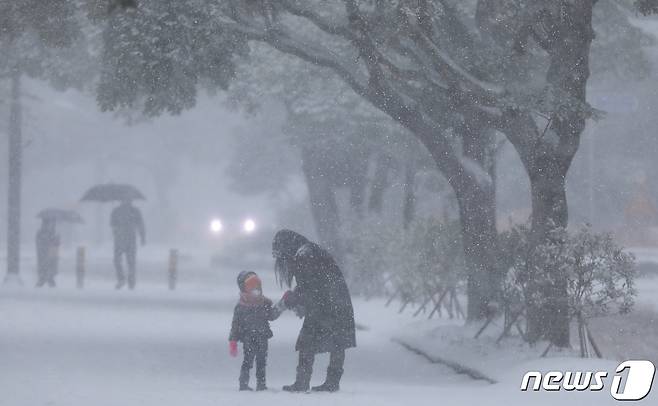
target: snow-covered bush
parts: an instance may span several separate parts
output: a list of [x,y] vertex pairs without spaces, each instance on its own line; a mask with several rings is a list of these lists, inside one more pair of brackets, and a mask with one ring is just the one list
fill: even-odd
[[498,240],[498,247],[499,251],[498,260],[498,268],[503,271],[504,277],[502,281],[500,302],[506,323],[518,318],[525,311],[526,303],[526,292],[527,288],[525,275],[527,275],[528,242],[529,230],[525,225],[519,225],[511,229],[500,234]]
[[636,292],[634,285],[635,268],[633,254],[625,253],[614,241],[610,235],[593,233],[588,226],[584,226],[570,236],[563,230],[556,231],[559,235],[553,240],[565,242],[546,244],[537,248],[535,254],[545,266],[535,272],[536,276],[552,285],[566,281],[569,303],[569,310],[571,318],[584,319],[605,315],[613,311],[625,314],[632,309]]
[[[576,320],[580,325],[589,318],[607,315],[612,312],[627,313],[632,309],[636,292],[634,285],[635,268],[633,255],[624,252],[607,233],[593,233],[589,226],[583,226],[572,234],[563,229],[557,229],[552,235],[549,243],[543,244],[530,251],[529,238],[529,229],[523,225],[502,234],[500,238],[501,264],[508,272],[503,291],[503,300],[512,310],[530,306],[552,306],[557,301],[567,300],[570,319]],[[566,290],[566,297],[562,294]]]

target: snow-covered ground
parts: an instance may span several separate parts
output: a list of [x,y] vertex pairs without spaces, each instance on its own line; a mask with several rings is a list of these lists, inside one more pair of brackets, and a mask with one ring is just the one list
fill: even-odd
[[[91,262],[85,290],[75,290],[71,263],[63,261],[58,289],[35,289],[30,286],[34,278],[29,267],[24,273],[25,288],[0,287],[0,406],[60,405],[64,406],[199,405],[405,405],[464,405],[611,404],[615,402],[606,390],[598,393],[524,393],[519,390],[522,375],[529,370],[604,369],[613,372],[618,362],[556,357],[538,360],[537,353],[508,340],[497,357],[484,339],[477,344],[466,338],[470,331],[447,321],[426,322],[411,317],[412,311],[397,315],[397,309],[384,307],[383,302],[355,300],[356,322],[365,327],[357,332],[358,348],[348,351],[341,393],[334,394],[290,394],[280,391],[281,386],[293,382],[296,359],[294,344],[301,322],[290,313],[273,323],[275,337],[271,340],[268,373],[269,391],[262,393],[243,393],[236,391],[240,359],[228,357],[227,337],[232,311],[237,295],[234,279],[237,271],[232,269],[210,269],[201,261],[182,261],[180,289],[172,293],[166,289],[166,259],[158,255],[145,255],[138,290],[132,291],[113,291],[113,276],[108,259]],[[495,385],[458,374],[447,366],[431,363],[393,341],[395,337],[408,339],[443,358],[454,359],[478,368],[497,381]],[[271,269],[262,269],[265,293],[276,300],[281,293],[273,282]],[[323,381],[327,361],[324,355],[316,361],[313,385]],[[658,389],[641,403],[656,404]],[[632,343],[656,341],[654,337],[635,338]],[[655,314],[648,303],[642,318]]]

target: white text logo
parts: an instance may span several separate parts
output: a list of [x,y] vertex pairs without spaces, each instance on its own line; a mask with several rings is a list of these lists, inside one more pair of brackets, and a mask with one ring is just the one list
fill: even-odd
[[[563,372],[557,371],[550,371],[545,374],[535,371],[530,371],[524,375],[520,390],[525,391],[531,390],[538,391],[542,389],[546,391],[602,391],[606,385],[606,379],[609,374],[605,371],[567,371]],[[616,369],[610,387],[610,393],[614,399],[629,401],[640,400],[647,396],[651,389],[655,373],[655,366],[651,361],[643,360],[630,360],[621,363]]]

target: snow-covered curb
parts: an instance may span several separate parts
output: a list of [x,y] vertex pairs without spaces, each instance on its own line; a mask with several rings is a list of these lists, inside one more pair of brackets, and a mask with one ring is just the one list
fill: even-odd
[[447,366],[452,369],[457,373],[466,375],[475,380],[482,380],[492,384],[498,383],[497,381],[489,377],[477,370],[466,366],[460,363],[442,358],[435,355],[431,355],[420,349],[402,340],[393,338],[393,341],[397,343],[406,349],[424,358],[430,362]]
[[[457,371],[470,371],[469,376],[477,377],[491,383],[498,381],[497,377],[503,368],[538,359],[546,346],[542,344],[533,347],[529,346],[518,337],[513,336],[504,339],[497,343],[500,327],[492,323],[477,340],[474,336],[481,326],[476,324],[470,325],[463,325],[463,321],[435,320],[437,321],[418,320],[413,322],[406,328],[398,332],[393,336],[393,340],[404,345],[419,354],[426,354],[427,358],[451,367]],[[576,356],[575,350],[574,351],[556,352],[548,356]]]
[[481,326],[477,323],[465,326],[462,321],[436,320],[416,320],[409,322],[392,335],[393,340],[408,350],[424,358],[430,362],[448,366],[457,373],[467,375],[473,379],[495,384],[499,383],[506,387],[510,385],[517,386],[525,373],[530,370],[540,370],[542,366],[551,366],[557,370],[563,370],[568,366],[577,370],[588,370],[594,365],[602,365],[612,372],[620,361],[631,359],[647,359],[656,363],[658,356],[658,346],[655,340],[656,312],[642,305],[634,312],[628,315],[607,317],[593,322],[593,327],[601,344],[605,359],[580,359],[578,348],[566,349],[551,349],[546,357],[541,356],[548,344],[543,341],[531,347],[518,336],[507,337],[497,342],[501,331],[500,320],[493,324],[476,340],[475,335]]

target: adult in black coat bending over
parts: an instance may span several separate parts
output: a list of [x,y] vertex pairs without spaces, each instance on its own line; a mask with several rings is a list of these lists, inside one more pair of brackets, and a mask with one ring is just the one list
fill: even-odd
[[342,376],[346,349],[356,346],[354,315],[349,291],[340,269],[330,254],[324,249],[294,231],[282,230],[275,235],[272,249],[275,260],[275,271],[280,284],[291,287],[294,278],[296,286],[283,297],[286,307],[294,310],[304,321],[296,345],[299,356],[296,379],[292,385],[284,386],[283,390],[293,392],[308,392],[315,354],[330,352],[330,360],[325,383],[312,390],[334,392],[339,390],[339,383]]

